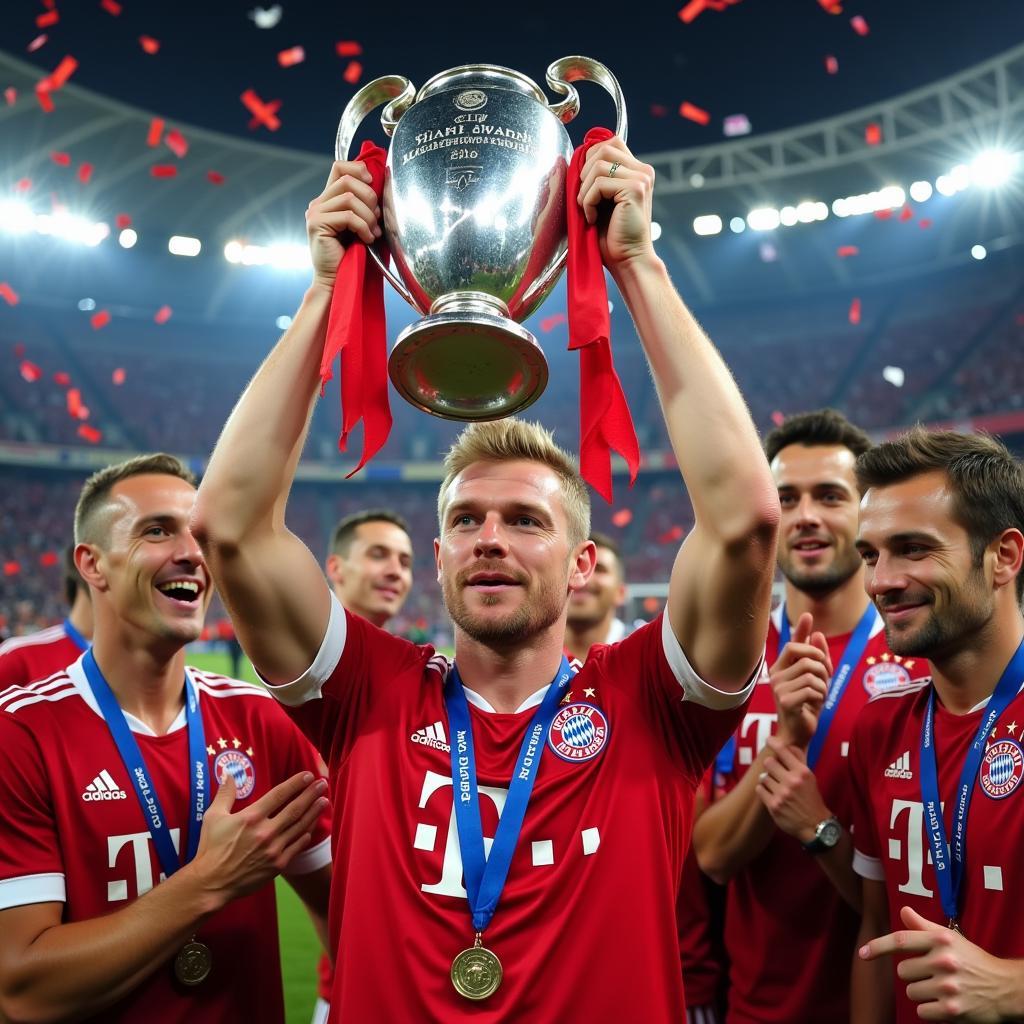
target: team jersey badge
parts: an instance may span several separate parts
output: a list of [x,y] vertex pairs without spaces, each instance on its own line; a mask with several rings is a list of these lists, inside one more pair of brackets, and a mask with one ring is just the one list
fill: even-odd
[[609,724],[604,712],[594,705],[582,702],[575,702],[561,708],[550,725],[548,733],[548,743],[553,752],[564,760],[572,762],[585,762],[593,759],[604,749],[609,737]]
[[1005,798],[1017,788],[1024,777],[1024,752],[1019,744],[1010,739],[1002,739],[992,743],[985,753],[979,772],[980,786],[987,796],[996,799]]
[[911,683],[911,675],[904,666],[894,661],[886,661],[871,665],[865,672],[863,678],[863,685],[870,699],[878,694],[891,692]]
[[255,770],[252,760],[242,751],[229,749],[219,754],[214,763],[214,772],[218,785],[222,784],[229,774],[233,777],[236,788],[236,798],[240,800],[245,798],[251,794],[255,786]]

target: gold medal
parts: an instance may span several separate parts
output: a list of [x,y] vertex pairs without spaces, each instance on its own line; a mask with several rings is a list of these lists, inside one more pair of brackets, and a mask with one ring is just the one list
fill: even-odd
[[212,970],[212,955],[208,946],[193,939],[186,943],[178,953],[174,962],[174,973],[179,982],[187,986],[197,986],[206,980]]
[[453,961],[451,969],[451,980],[457,992],[464,997],[473,1000],[483,1000],[492,995],[500,986],[503,976],[503,971],[500,961],[494,953],[483,946],[481,933],[477,932],[474,946],[459,953]]
[[949,919],[947,923],[947,927],[951,930],[959,934],[963,934],[957,918],[954,917]]

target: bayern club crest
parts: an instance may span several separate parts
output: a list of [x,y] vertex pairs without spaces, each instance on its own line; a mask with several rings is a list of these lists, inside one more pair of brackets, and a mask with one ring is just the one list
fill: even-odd
[[566,761],[577,763],[589,761],[601,753],[607,743],[610,730],[607,718],[601,709],[589,703],[577,702],[561,708],[550,725],[548,733],[548,744],[556,755]]
[[869,698],[874,697],[879,694],[892,692],[910,683],[912,678],[904,666],[894,661],[879,662],[869,667],[865,672],[863,678],[863,684]]
[[229,749],[219,754],[214,762],[214,776],[220,786],[229,774],[233,777],[236,788],[236,798],[240,800],[250,796],[255,786],[255,770],[252,760],[242,751]]
[[1010,739],[1003,739],[991,743],[984,756],[979,773],[979,782],[986,795],[995,799],[1002,799],[1012,793],[1019,785],[1024,777],[1024,752],[1019,744]]

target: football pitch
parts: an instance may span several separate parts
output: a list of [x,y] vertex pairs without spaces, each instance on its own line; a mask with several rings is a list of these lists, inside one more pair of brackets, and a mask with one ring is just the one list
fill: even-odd
[[[316,967],[320,951],[320,945],[304,907],[292,889],[278,878],[277,887],[281,958],[287,1024],[308,1024],[316,998],[317,973]],[[219,651],[205,653],[189,650],[187,658],[188,664],[211,672],[230,674],[230,662],[226,653]],[[240,678],[256,683],[256,676],[247,660],[243,658]]]

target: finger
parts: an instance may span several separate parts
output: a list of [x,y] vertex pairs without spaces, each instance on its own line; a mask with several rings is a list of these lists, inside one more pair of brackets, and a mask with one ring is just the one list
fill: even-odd
[[636,177],[640,172],[637,168],[632,168],[617,159],[598,159],[592,161],[590,165],[581,175],[581,181],[579,195],[584,196],[598,178],[608,178],[614,181],[620,181],[625,180],[632,176]]
[[588,223],[594,223],[598,215],[598,208],[603,201],[620,202],[629,199],[634,182],[617,171],[615,179],[604,176],[595,177],[586,190],[581,192],[580,204]]
[[780,740],[777,737],[773,736],[768,739],[766,745],[773,751],[775,761],[786,771],[791,771],[799,767],[802,761],[792,753],[796,748],[791,747]]
[[828,664],[831,672],[831,657],[825,635],[819,631],[815,631],[810,638],[811,643],[822,655],[824,659]]
[[352,192],[348,192],[323,200],[318,204],[313,217],[314,222],[321,221],[324,217],[343,212],[350,212],[365,222],[371,229],[377,223],[379,207],[374,196],[367,205],[361,197]]
[[858,952],[862,959],[870,961],[882,956],[896,954],[904,955],[929,952],[932,947],[932,940],[929,933],[903,930],[895,932],[872,940],[860,948]]
[[780,705],[783,711],[792,711],[805,704],[809,704],[813,707],[820,708],[824,701],[824,691],[818,684],[805,686],[784,695],[784,700],[780,700]]
[[269,819],[278,831],[284,831],[305,816],[309,808],[316,800],[324,795],[327,789],[327,782],[318,776],[315,781],[306,788]]
[[283,850],[278,862],[282,866],[280,870],[285,873],[292,860],[304,849],[309,846],[312,840],[312,836],[308,831],[298,836]]
[[249,809],[257,815],[268,818],[300,794],[317,778],[309,771],[298,773],[271,789],[251,805]]
[[328,187],[344,175],[355,176],[368,183],[372,181],[372,177],[364,162],[360,161],[334,161],[327,182]]
[[809,639],[813,631],[813,615],[808,612],[804,612],[800,617],[792,634],[793,641],[800,643],[806,643]]
[[327,229],[328,233],[338,237],[350,232],[368,244],[373,244],[377,236],[375,226],[373,227],[363,218],[351,211],[344,211],[336,213],[327,213],[310,221],[309,227],[317,236],[322,229]]
[[349,194],[358,197],[368,208],[373,209],[378,203],[377,195],[372,186],[350,175],[345,175],[326,189],[317,200],[317,205],[324,205],[337,198]]
[[300,835],[304,833],[312,833],[317,822],[327,809],[329,802],[325,797],[319,797],[295,823],[281,833],[280,840],[282,846],[288,846]]
[[907,928],[924,931],[938,932],[943,935],[947,930],[946,926],[929,920],[925,918],[910,907],[905,905],[900,909],[900,919]]
[[581,172],[581,178],[597,161],[605,161],[606,163],[617,162],[624,164],[634,165],[638,162],[626,145],[617,135],[609,139],[590,147],[587,152]]
[[933,977],[934,973],[934,967],[930,962],[930,958],[918,956],[900,961],[896,969],[898,977],[905,982],[918,982]]
[[223,780],[219,783],[217,791],[206,814],[215,811],[226,814],[230,813],[236,798],[237,789],[233,775],[227,771]]
[[798,679],[802,674],[811,673],[827,683],[831,678],[830,667],[817,648],[807,647],[802,650],[789,653],[775,665],[770,673],[770,681],[776,688],[785,682]]

